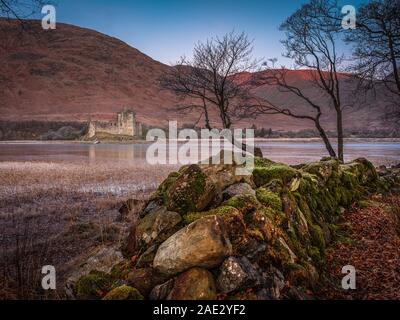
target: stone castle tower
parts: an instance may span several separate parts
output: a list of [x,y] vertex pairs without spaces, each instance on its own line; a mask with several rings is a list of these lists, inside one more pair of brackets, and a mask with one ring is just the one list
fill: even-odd
[[99,133],[104,133],[114,135],[119,135],[128,136],[136,138],[142,138],[142,124],[136,120],[136,116],[135,112],[129,109],[126,109],[116,114],[118,115],[116,121],[107,122],[105,121],[90,121],[89,125],[88,134],[88,138],[91,138],[95,136]]

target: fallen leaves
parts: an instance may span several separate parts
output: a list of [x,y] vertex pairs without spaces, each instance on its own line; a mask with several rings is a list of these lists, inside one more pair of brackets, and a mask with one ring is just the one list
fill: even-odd
[[[348,224],[352,241],[344,243],[336,243],[327,250],[327,266],[325,274],[326,278],[321,290],[317,295],[324,299],[390,299],[399,300],[400,298],[400,195],[394,195],[386,198],[372,198],[369,206],[365,208],[357,208],[344,214],[341,219],[341,225]],[[345,290],[341,288],[341,280],[343,276],[340,269],[346,265],[353,265],[356,269],[356,290]]]

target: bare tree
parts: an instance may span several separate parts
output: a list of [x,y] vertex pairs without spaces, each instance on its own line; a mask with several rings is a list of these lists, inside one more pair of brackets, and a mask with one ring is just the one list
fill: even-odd
[[283,68],[281,69],[271,70],[266,73],[255,75],[251,82],[253,86],[268,83],[266,84],[277,86],[280,93],[294,95],[302,100],[307,102],[309,109],[307,112],[295,111],[293,107],[278,106],[278,105],[265,97],[261,98],[252,97],[253,104],[249,107],[241,109],[240,114],[243,118],[255,117],[259,115],[273,115],[280,114],[297,119],[312,121],[325,145],[326,149],[331,157],[337,158],[336,153],[324,128],[321,123],[322,109],[320,105],[314,102],[301,90],[287,81],[288,76],[287,75],[290,70]]
[[[344,156],[343,129],[343,109],[341,84],[347,76],[339,71],[345,61],[343,55],[339,54],[337,42],[340,41],[340,30],[341,26],[338,19],[340,13],[337,8],[336,1],[313,0],[304,5],[287,19],[280,28],[285,34],[286,38],[282,42],[286,50],[284,56],[293,60],[295,69],[307,69],[310,76],[309,85],[324,98],[322,103],[320,97],[316,98],[309,94],[304,89],[287,80],[288,70],[284,68],[278,69],[273,69],[268,72],[261,73],[256,77],[256,81],[262,81],[278,87],[281,92],[294,95],[309,106],[309,113],[299,114],[295,106],[277,106],[269,101],[254,108],[255,112],[260,112],[268,114],[279,113],[299,119],[306,119],[312,121],[320,134],[330,155],[343,161]],[[335,152],[329,139],[321,124],[320,119],[325,106],[333,107],[336,113],[336,122],[338,146],[339,151]]]
[[211,129],[209,114],[212,109],[217,111],[223,128],[230,129],[235,108],[240,105],[246,103],[248,94],[246,86],[244,86],[239,76],[241,73],[254,70],[259,62],[256,60],[252,59],[252,43],[244,33],[237,34],[232,32],[220,38],[219,37],[208,40],[204,43],[199,42],[195,47],[193,51],[193,58],[190,60],[184,57],[179,62],[171,71],[160,79],[161,85],[164,89],[170,90],[183,98],[195,102],[178,106],[178,110],[196,111],[205,116],[206,126]]
[[[365,89],[376,89],[391,93],[386,98],[392,97],[391,102],[400,107],[400,36],[400,0],[373,0],[360,7],[357,14],[356,29],[351,29],[346,32],[346,41],[354,46],[354,57],[357,62],[351,68],[360,80],[361,87]],[[400,119],[400,110],[397,108],[397,115]]]
[[4,17],[10,19],[17,19],[24,28],[25,24],[23,20],[31,17],[41,12],[42,7],[46,4],[52,4],[48,1],[40,0],[0,0],[0,17]]

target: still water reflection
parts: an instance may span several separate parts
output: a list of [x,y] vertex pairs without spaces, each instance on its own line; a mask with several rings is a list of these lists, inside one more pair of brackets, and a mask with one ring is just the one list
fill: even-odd
[[[0,144],[0,161],[33,161],[84,160],[89,162],[106,160],[119,161],[131,161],[142,163],[146,161],[146,152],[149,144],[140,143],[136,144],[101,144],[63,143],[56,142],[52,143],[44,142],[12,142]],[[327,155],[322,143],[318,141],[306,141],[302,140],[278,141],[257,141],[256,145],[260,147],[263,152],[264,156],[272,160],[291,164],[295,164],[319,160],[323,156]],[[365,157],[369,159],[376,165],[386,164],[384,165],[396,164],[400,162],[400,142],[394,141],[349,141],[345,144],[346,162],[359,157]]]

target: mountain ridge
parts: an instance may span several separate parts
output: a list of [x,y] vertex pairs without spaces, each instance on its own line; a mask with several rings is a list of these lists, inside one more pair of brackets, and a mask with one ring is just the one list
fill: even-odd
[[[41,30],[40,21],[32,20],[27,22],[31,32],[21,33],[17,22],[0,18],[0,37],[4,40],[0,50],[1,71],[0,76],[0,120],[23,120],[86,121],[90,119],[111,119],[119,111],[125,107],[131,107],[136,111],[139,121],[152,125],[165,126],[168,120],[178,120],[181,125],[193,123],[198,119],[198,114],[180,114],[173,107],[181,102],[178,97],[160,87],[158,78],[172,67],[155,60],[121,40],[90,29],[59,23],[56,30]],[[255,124],[259,127],[271,128],[275,130],[301,130],[314,128],[312,123],[279,115],[242,120],[235,125],[248,126]],[[359,128],[387,128],[387,124],[379,118],[379,107],[364,108],[362,113],[355,110],[348,113],[345,120],[345,127],[352,126],[356,123]],[[254,86],[254,92],[261,96],[266,95],[270,99],[283,105],[290,104],[301,110],[308,110],[307,106],[287,95],[280,94],[276,88],[266,85]],[[327,107],[323,121],[330,131],[334,129],[334,112]],[[292,70],[296,84],[308,88],[303,78],[305,70]]]

